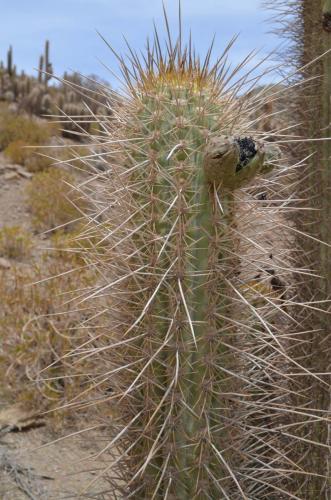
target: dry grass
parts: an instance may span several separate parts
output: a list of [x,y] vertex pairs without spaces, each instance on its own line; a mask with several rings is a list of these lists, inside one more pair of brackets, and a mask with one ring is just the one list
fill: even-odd
[[46,156],[42,156],[36,153],[42,153],[47,154],[48,152],[42,150],[41,146],[49,144],[52,136],[57,135],[58,131],[54,124],[39,121],[28,117],[11,113],[3,109],[0,116],[0,149],[2,149],[9,160],[14,163],[24,165],[29,171],[34,172],[43,170],[51,165],[52,160]]
[[[0,368],[1,378],[7,381],[4,389],[8,398],[14,402],[21,402],[39,408],[65,403],[82,391],[83,373],[86,382],[86,372],[91,361],[79,363],[73,371],[65,358],[68,353],[91,338],[92,334],[89,329],[79,328],[82,318],[89,315],[89,311],[75,299],[76,290],[92,285],[95,276],[81,264],[79,270],[71,272],[78,263],[77,254],[68,253],[64,259],[45,251],[40,264],[22,268],[17,266],[10,273],[6,271],[0,272],[0,301],[2,305],[0,313]],[[58,276],[54,280],[51,276]],[[31,284],[40,281],[40,284]],[[74,308],[75,312],[69,314]]]
[[23,141],[30,146],[46,144],[50,141],[51,136],[55,134],[55,130],[54,126],[48,123],[41,123],[21,115],[17,115],[7,112],[2,112],[0,119],[0,149],[6,149],[13,141]]
[[27,198],[27,202],[32,218],[32,222],[36,231],[43,231],[54,230],[58,227],[67,230],[72,229],[75,225],[75,221],[81,218],[84,209],[86,205],[72,187],[74,180],[73,176],[58,168],[55,167],[44,172],[37,173],[30,182],[26,190]]
[[0,231],[0,256],[12,259],[22,260],[30,256],[33,245],[32,240],[30,233],[19,226],[4,226]]
[[31,172],[38,172],[42,171],[46,169],[52,165],[53,161],[47,154],[49,154],[49,150],[44,150],[38,146],[34,147],[29,146],[27,142],[23,140],[17,140],[10,143],[4,151],[5,155],[10,159],[12,163],[23,165]]
[[[77,240],[78,230],[82,229],[79,222],[71,222],[81,217],[81,213],[86,207],[86,202],[82,202],[79,194],[70,186],[75,184],[75,178],[60,167],[48,168],[53,160],[37,154],[44,151],[39,147],[48,144],[55,132],[52,126],[30,118],[9,113],[6,107],[2,106],[0,116],[0,147],[12,162],[24,165],[28,170],[36,172],[26,189],[26,199],[33,226],[36,231],[58,230],[49,233],[48,249],[35,255],[32,235],[19,226],[4,226],[0,232],[0,256],[12,260],[12,268],[0,271],[0,379],[7,381],[0,389],[9,402],[20,402],[29,407],[48,409],[66,404],[88,389],[90,373],[96,374],[98,369],[90,358],[75,363],[74,371],[69,363],[69,354],[84,344],[93,344],[93,335],[100,334],[101,330],[85,324],[95,312],[94,308],[87,307],[85,303],[80,303],[80,296],[96,282],[95,274],[85,264],[85,251],[90,251],[94,244],[93,238],[88,237]],[[76,170],[87,170],[86,164],[78,157],[88,155],[86,148],[77,151],[77,148],[62,148],[56,151],[60,160],[66,160]],[[49,149],[45,149],[45,154],[51,154]],[[104,251],[101,245],[99,251]]]
[[[9,403],[21,403],[27,408],[43,409],[47,410],[67,404],[89,388],[89,374],[98,372],[91,358],[76,362],[73,371],[69,360],[73,358],[68,354],[84,345],[93,343],[93,335],[100,334],[102,330],[93,328],[93,323],[86,324],[95,313],[95,304],[92,308],[81,302],[81,294],[95,283],[96,277],[90,268],[86,266],[84,256],[86,249],[92,250],[93,241],[87,238],[77,242],[77,232],[72,233],[59,230],[51,235],[48,249],[44,249],[37,259],[31,256],[32,239],[30,234],[19,226],[3,227],[0,233],[0,255],[16,260],[10,270],[0,270],[0,378],[7,381],[1,388],[1,392]],[[61,412],[56,420],[59,424],[66,413]],[[45,200],[45,206],[51,207],[52,199]],[[24,265],[18,262],[25,259]]]

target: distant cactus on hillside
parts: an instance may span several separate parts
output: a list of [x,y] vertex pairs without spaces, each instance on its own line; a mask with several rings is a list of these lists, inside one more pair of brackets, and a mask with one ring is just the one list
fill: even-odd
[[53,67],[49,57],[50,47],[50,43],[47,39],[45,43],[44,54],[40,56],[39,60],[38,81],[39,83],[43,83],[46,88],[47,88],[49,80],[52,78],[53,71]]
[[10,76],[12,76],[13,72],[13,52],[12,47],[11,45],[7,53],[7,71]]
[[[88,100],[90,109],[95,114],[100,108],[100,104],[104,104],[108,97],[100,92],[98,85],[93,83],[92,78],[87,79],[87,83],[83,85],[83,78],[77,73],[64,73],[63,79],[58,79],[61,85],[53,86],[49,84],[53,74],[53,66],[50,60],[50,41],[46,40],[43,54],[39,57],[38,72],[37,77],[25,75],[24,70],[18,75],[13,60],[13,51],[12,46],[9,47],[6,58],[6,65],[0,60],[0,101],[17,104],[16,109],[38,116],[51,115],[58,115],[61,109],[60,119],[63,123],[63,135],[78,139],[90,129],[91,119],[86,116],[90,114],[83,102]],[[71,114],[75,116],[75,122],[79,121],[79,126],[70,119]]]

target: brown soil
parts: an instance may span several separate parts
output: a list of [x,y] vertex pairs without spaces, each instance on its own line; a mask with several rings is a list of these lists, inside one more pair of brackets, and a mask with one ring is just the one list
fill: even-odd
[[[105,439],[94,431],[87,432],[69,437],[64,437],[78,432],[76,426],[56,432],[52,429],[52,420],[48,419],[45,427],[33,428],[25,431],[8,433],[0,440],[0,498],[4,500],[23,500],[27,498],[39,500],[78,498],[87,498],[100,499],[110,498],[101,491],[107,487],[102,481],[98,480],[96,485],[91,484],[97,475],[96,469],[100,469],[105,467],[101,459],[96,460],[94,456],[99,450],[98,444]],[[83,492],[88,489],[88,493]]]

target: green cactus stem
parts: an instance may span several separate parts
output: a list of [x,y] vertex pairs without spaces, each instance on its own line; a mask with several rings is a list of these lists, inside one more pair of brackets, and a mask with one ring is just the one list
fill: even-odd
[[[119,430],[114,442],[121,456],[114,467],[123,480],[122,486],[114,479],[112,492],[137,499],[167,499],[248,498],[251,485],[244,492],[244,480],[238,472],[243,459],[240,443],[246,424],[246,411],[239,412],[242,383],[242,359],[235,352],[240,314],[237,310],[236,286],[240,257],[237,252],[236,213],[235,193],[250,184],[258,175],[270,172],[279,163],[279,149],[256,138],[249,126],[244,107],[232,92],[225,92],[222,86],[222,60],[217,68],[209,69],[210,53],[203,63],[196,59],[192,48],[169,42],[168,57],[162,54],[156,36],[154,48],[149,50],[145,58],[146,68],[135,60],[133,71],[122,65],[130,97],[120,102],[116,111],[117,121],[105,126],[105,150],[109,158],[112,181],[105,184],[106,206],[114,207],[107,220],[105,237],[111,245],[111,261],[116,263],[108,274],[105,261],[105,285],[90,295],[106,292],[109,306],[113,314],[112,331],[115,341],[107,340],[101,351],[108,350],[111,365],[121,373],[119,377],[110,378],[114,399],[118,398]],[[278,472],[272,468],[271,458],[268,481],[275,482]],[[108,362],[101,358],[101,366]],[[252,309],[243,301],[243,307]]]

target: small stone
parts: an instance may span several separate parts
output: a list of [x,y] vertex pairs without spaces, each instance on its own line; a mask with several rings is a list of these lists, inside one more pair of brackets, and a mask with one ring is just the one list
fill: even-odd
[[6,173],[5,173],[3,177],[5,181],[6,180],[13,180],[18,178],[19,176],[17,172],[8,172]]
[[29,179],[34,175],[23,168],[23,167],[18,165],[17,167],[16,165],[16,172],[21,176],[25,178]]
[[0,269],[9,269],[11,266],[10,262],[7,259],[3,258],[0,257]]

